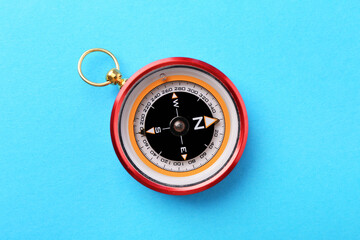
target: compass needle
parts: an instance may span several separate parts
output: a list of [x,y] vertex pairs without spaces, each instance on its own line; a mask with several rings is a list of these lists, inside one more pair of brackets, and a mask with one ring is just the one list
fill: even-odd
[[207,128],[214,124],[218,123],[220,121],[219,119],[206,116],[204,116],[205,129],[206,128]]
[[146,131],[146,133],[153,134],[155,134],[155,128],[153,127],[151,128],[150,129]]

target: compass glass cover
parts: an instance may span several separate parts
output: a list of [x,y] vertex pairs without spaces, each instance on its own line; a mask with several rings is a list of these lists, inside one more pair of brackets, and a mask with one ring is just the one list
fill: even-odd
[[119,113],[119,134],[122,147],[129,161],[138,172],[149,180],[165,186],[178,187],[192,186],[203,182],[214,176],[226,166],[235,148],[239,138],[240,124],[237,108],[230,94],[224,85],[210,74],[198,68],[187,66],[171,66],[154,70],[138,81],[130,90]]

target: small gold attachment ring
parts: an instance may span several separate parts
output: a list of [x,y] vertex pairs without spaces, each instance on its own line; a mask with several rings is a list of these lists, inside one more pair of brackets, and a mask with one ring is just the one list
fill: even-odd
[[115,63],[117,71],[118,69],[119,71],[119,65],[117,60],[113,54],[109,51],[105,49],[99,48],[92,48],[94,49],[90,49],[84,52],[80,58],[78,64],[78,72],[81,78],[87,83],[93,86],[100,87],[106,86],[112,83],[108,79],[106,82],[100,83],[95,83],[89,80],[84,76],[82,72],[81,67],[83,60],[89,53],[96,52],[103,52],[107,54],[112,58]]

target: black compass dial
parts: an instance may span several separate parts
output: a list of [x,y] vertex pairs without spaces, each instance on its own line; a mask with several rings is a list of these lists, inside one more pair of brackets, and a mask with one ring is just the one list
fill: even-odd
[[164,95],[155,101],[149,109],[145,121],[145,128],[141,134],[145,135],[152,148],[161,156],[168,159],[178,161],[183,161],[191,159],[201,154],[211,142],[214,132],[214,124],[208,126],[204,123],[219,121],[216,119],[212,118],[212,114],[206,103],[196,96],[192,94],[184,92],[176,92]]

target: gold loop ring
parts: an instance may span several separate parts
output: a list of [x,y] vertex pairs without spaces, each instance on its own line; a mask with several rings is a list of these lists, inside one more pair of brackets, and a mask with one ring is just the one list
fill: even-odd
[[82,72],[81,67],[83,60],[89,53],[96,52],[103,52],[107,54],[112,58],[115,63],[117,71],[118,69],[119,71],[119,65],[117,60],[113,54],[109,51],[105,49],[99,48],[92,48],[94,49],[90,49],[84,52],[80,58],[78,64],[78,72],[81,78],[87,83],[93,86],[100,87],[109,85],[111,82],[107,80],[106,82],[100,83],[95,83],[89,80],[84,76]]

